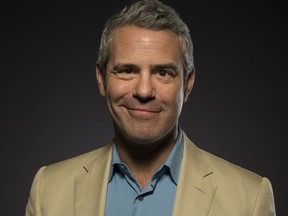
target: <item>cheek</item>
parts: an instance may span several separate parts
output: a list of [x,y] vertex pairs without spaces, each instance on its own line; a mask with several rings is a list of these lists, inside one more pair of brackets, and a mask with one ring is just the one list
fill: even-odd
[[180,85],[178,88],[169,88],[164,91],[162,91],[162,97],[164,101],[165,101],[168,106],[174,107],[173,109],[174,111],[179,110],[182,108],[184,98],[183,89]]
[[184,96],[183,91],[178,91],[175,98],[176,98],[175,101],[176,108],[178,111],[179,112],[181,111],[184,101]]
[[129,85],[128,87],[125,83],[121,82],[109,81],[107,84],[106,91],[107,95],[110,99],[114,101],[122,97],[127,94],[130,90]]

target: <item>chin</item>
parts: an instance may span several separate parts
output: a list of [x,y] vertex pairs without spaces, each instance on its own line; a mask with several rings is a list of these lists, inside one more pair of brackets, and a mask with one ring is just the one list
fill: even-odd
[[126,138],[132,142],[130,143],[134,143],[140,145],[147,145],[159,142],[159,141],[164,140],[168,133],[165,131],[160,131],[156,132],[155,130],[151,130],[145,131],[141,130],[139,131],[135,131],[131,132],[131,131],[126,134]]

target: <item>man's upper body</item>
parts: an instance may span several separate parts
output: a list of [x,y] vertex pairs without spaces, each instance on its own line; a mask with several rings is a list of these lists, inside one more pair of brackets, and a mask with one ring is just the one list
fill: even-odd
[[[268,179],[246,170],[198,148],[183,134],[183,158],[179,175],[173,211],[173,216],[186,216],[195,215],[212,216],[217,215],[221,216],[225,215],[242,216],[272,216],[276,215],[271,185]],[[109,144],[99,149],[40,169],[35,177],[26,211],[26,216],[61,216],[65,215],[86,216],[104,216],[106,203],[107,187],[112,166],[112,159],[113,145]],[[156,212],[150,215],[162,215],[161,212]],[[126,206],[122,206],[123,213]],[[157,196],[155,193],[150,196]],[[169,206],[162,206],[163,209]],[[123,215],[120,210],[119,215]]]
[[[114,204],[113,193],[127,193],[128,198],[124,196],[123,199],[132,199],[131,187],[138,194],[145,192],[162,197],[168,194],[167,203],[170,208],[165,214],[172,215],[254,215],[269,216],[275,214],[272,189],[268,180],[229,163],[197,148],[185,136],[179,147],[183,149],[183,160],[182,153],[175,156],[173,152],[177,147],[178,139],[182,136],[178,121],[184,104],[187,100],[194,84],[195,74],[193,58],[193,47],[188,27],[180,18],[174,9],[156,0],[140,0],[125,8],[108,20],[103,31],[100,44],[96,70],[96,77],[100,92],[105,97],[107,107],[113,122],[114,130],[113,147],[118,154],[113,154],[111,144],[100,149],[75,158],[40,169],[32,186],[31,194],[27,207],[27,216],[88,215],[104,215],[106,206],[118,209]],[[163,205],[163,200],[159,201],[146,198],[143,203],[149,208],[149,204]],[[159,206],[151,209],[152,215],[160,215]],[[171,193],[169,195],[162,185],[166,185]],[[176,169],[171,176],[166,172]],[[168,180],[173,177],[174,185]],[[110,209],[105,213],[112,215]],[[131,210],[131,215],[138,215]],[[154,191],[155,183],[159,184]],[[175,163],[168,162],[175,159]]]

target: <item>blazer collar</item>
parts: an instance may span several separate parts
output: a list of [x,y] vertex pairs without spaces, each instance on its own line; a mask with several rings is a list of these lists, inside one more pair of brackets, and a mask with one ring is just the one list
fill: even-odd
[[184,151],[183,158],[181,166],[179,179],[177,189],[174,206],[173,213],[174,216],[203,215],[208,215],[210,207],[212,203],[216,190],[216,186],[213,182],[213,172],[204,157],[202,152],[188,139],[183,131],[184,141]]
[[110,144],[96,151],[87,161],[83,167],[83,174],[76,178],[75,185],[74,211],[76,216],[87,216],[104,215],[106,196],[106,191],[108,183],[108,178],[111,164],[112,152],[112,144]]

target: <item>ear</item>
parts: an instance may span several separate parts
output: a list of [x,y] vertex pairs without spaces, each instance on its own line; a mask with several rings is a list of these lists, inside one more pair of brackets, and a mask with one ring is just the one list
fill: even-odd
[[105,86],[105,78],[103,72],[97,63],[96,68],[96,79],[98,84],[99,90],[101,95],[104,96],[106,95]]
[[194,70],[189,73],[187,78],[185,87],[184,92],[184,102],[186,102],[187,101],[191,91],[192,91],[194,85],[195,77],[195,70],[193,69]]

